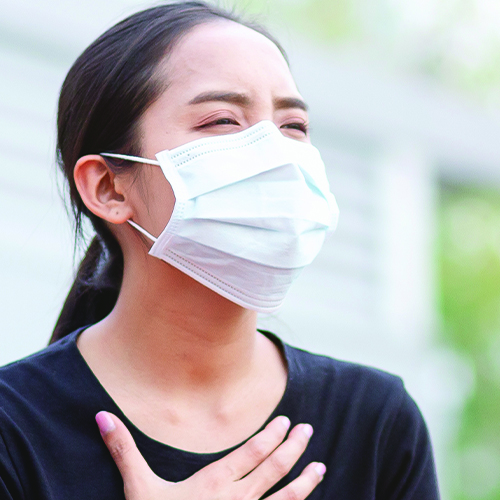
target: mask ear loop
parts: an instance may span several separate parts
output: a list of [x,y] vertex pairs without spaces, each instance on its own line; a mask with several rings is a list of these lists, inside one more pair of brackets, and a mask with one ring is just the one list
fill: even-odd
[[157,166],[160,166],[160,164],[157,160],[153,160],[145,158],[135,156],[131,156],[122,154],[106,153],[100,153],[101,156],[126,160],[145,164],[149,164]]
[[[106,153],[100,153],[101,156],[120,159],[147,164],[155,165],[156,166],[160,166],[160,163],[157,161],[139,157],[126,155],[122,154]],[[147,231],[140,226],[132,220],[127,220],[128,223],[149,239],[155,243],[157,239]]]
[[157,238],[156,238],[143,228],[133,221],[129,219],[130,220],[127,220],[128,223],[140,232],[145,236],[155,243],[157,240]]

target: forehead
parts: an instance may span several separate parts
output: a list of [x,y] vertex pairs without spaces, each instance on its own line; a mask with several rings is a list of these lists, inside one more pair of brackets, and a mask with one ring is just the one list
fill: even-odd
[[286,61],[277,46],[265,36],[251,29],[231,21],[222,20],[205,23],[194,28],[179,41],[166,62],[166,70],[169,88],[180,86],[186,91],[196,92],[230,87],[248,91],[257,91],[267,90],[277,94],[298,95],[296,86]]

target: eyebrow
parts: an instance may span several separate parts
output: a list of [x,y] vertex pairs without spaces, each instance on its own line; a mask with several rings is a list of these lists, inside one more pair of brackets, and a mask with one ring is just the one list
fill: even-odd
[[[252,100],[245,94],[233,92],[208,91],[198,95],[188,102],[189,105],[194,105],[209,102],[225,102],[245,107],[251,106]],[[274,99],[274,106],[276,110],[297,108],[307,112],[308,108],[307,104],[301,99],[292,97],[280,97]]]
[[233,92],[228,92],[210,91],[198,95],[190,101],[189,100],[189,105],[192,105],[215,101],[226,102],[242,106],[249,106],[251,102],[250,98],[244,94]]
[[297,108],[302,110],[308,113],[308,106],[302,99],[296,98],[286,97],[284,98],[276,98],[274,101],[274,106],[276,110],[284,109],[288,109]]

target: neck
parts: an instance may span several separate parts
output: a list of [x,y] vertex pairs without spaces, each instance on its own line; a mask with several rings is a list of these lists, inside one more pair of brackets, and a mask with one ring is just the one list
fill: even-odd
[[118,302],[110,316],[94,327],[91,333],[100,345],[102,351],[116,359],[142,382],[170,392],[175,388],[179,393],[193,387],[223,391],[223,386],[244,380],[254,372],[259,364],[259,345],[266,341],[256,332],[256,313],[237,306],[169,265],[157,259],[146,257],[146,261],[134,266],[127,265]]
[[256,332],[256,313],[242,308],[223,298],[162,261],[145,255],[125,266],[125,272],[119,299],[112,313],[102,321],[85,331],[78,340],[78,347],[97,378],[122,410],[139,429],[157,440],[179,448],[200,452],[219,451],[236,445],[259,429],[276,407],[285,390],[287,377],[285,361],[271,341]]

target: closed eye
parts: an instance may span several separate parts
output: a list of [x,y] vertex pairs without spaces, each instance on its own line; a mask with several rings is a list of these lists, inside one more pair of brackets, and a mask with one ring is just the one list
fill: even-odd
[[203,129],[201,128],[207,128],[213,126],[235,125],[239,125],[239,124],[236,120],[229,118],[220,118],[201,125],[197,128]]
[[307,122],[298,122],[286,123],[280,126],[282,133],[286,136],[293,139],[300,140],[308,140],[310,130]]
[[281,128],[289,129],[298,130],[304,133],[305,134],[307,134],[309,130],[308,124],[306,123],[299,122],[295,123],[283,124]]

